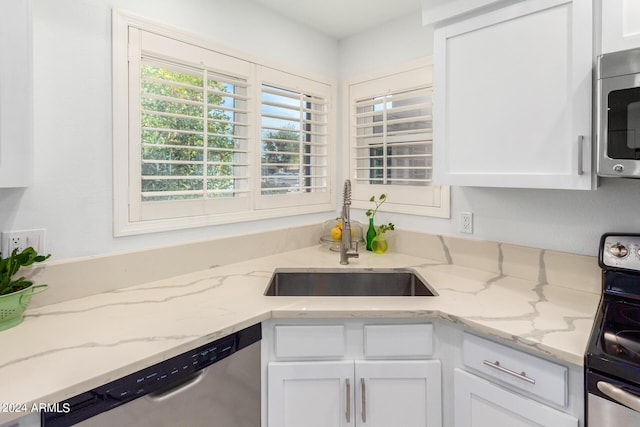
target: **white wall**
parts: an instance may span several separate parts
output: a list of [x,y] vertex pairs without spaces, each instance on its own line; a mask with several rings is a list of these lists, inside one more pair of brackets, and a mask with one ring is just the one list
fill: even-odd
[[[47,230],[47,249],[58,259],[122,251],[319,222],[327,218],[327,214],[312,215],[114,239],[112,235],[111,47],[110,24],[112,7],[122,8],[158,21],[189,29],[213,40],[286,63],[295,57],[295,65],[323,74],[344,78],[431,54],[433,38],[432,30],[422,27],[419,14],[395,20],[380,28],[337,42],[290,22],[247,0],[48,0],[34,0],[34,103],[35,171],[34,184],[26,189],[0,189],[0,230],[43,228]],[[523,190],[475,188],[452,188],[452,220],[379,213],[380,221],[392,220],[400,228],[458,236],[457,221],[460,212],[474,212],[474,233],[470,237],[592,255],[596,253],[599,237],[603,232],[615,230],[640,232],[640,181],[605,179],[597,191]],[[354,219],[364,221],[363,212],[354,212]]]
[[370,71],[391,66],[395,64],[431,55],[433,51],[433,29],[429,27],[423,27],[421,23],[421,14],[416,14],[396,19],[389,22],[380,27],[341,40],[339,44],[340,48],[339,54],[340,78],[342,79],[366,73]]
[[[609,231],[640,232],[640,180],[600,179],[600,187],[594,191],[541,190],[453,187],[451,193],[451,219],[440,219],[382,213],[377,214],[380,222],[394,221],[398,228],[495,241],[596,256],[601,234]],[[378,67],[384,68],[394,63],[411,60],[423,55],[432,55],[433,37],[431,29],[421,26],[420,16],[399,19],[380,29],[355,36],[340,42],[340,77],[347,78]],[[474,212],[474,234],[469,235],[458,233],[458,220],[460,212]],[[361,220],[365,215],[355,212],[352,217]]]
[[283,19],[256,3],[242,0],[35,0],[33,21],[34,35],[34,135],[35,145],[34,184],[26,189],[0,189],[0,231],[46,228],[46,250],[59,259],[143,248],[304,224],[322,222],[328,215],[312,215],[122,238],[112,237],[111,23],[111,9],[115,7],[193,32],[213,41],[262,57],[331,77],[337,77],[338,42]]

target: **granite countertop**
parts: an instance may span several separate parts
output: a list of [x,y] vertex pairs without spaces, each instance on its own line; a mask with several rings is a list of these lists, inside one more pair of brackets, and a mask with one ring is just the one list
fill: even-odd
[[[320,245],[303,249],[213,268],[123,289],[28,310],[23,324],[0,333],[4,350],[0,354],[0,374],[4,385],[0,390],[0,402],[18,404],[56,402],[141,369],[253,324],[272,318],[339,318],[343,317],[436,318],[448,320],[473,330],[509,340],[562,361],[581,366],[600,295],[557,285],[553,285],[397,253],[378,255],[366,252],[346,266],[339,266],[339,255]],[[394,267],[413,267],[438,293],[438,297],[268,297],[263,294],[274,269],[288,267],[385,268]],[[23,415],[18,413],[0,413],[0,423]]]

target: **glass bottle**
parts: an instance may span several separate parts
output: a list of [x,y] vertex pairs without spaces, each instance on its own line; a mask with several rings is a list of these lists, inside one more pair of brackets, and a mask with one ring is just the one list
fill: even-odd
[[386,252],[388,248],[388,246],[385,235],[383,234],[379,234],[372,239],[371,248],[372,251],[377,254],[382,254]]
[[373,221],[374,221],[373,217],[369,218],[369,226],[366,235],[366,249],[370,251],[372,250],[371,245],[371,243],[373,239],[376,235],[376,231],[375,230]]

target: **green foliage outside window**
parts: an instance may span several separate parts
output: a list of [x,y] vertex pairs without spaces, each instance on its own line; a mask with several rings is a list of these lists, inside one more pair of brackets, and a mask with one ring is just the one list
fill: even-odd
[[[221,107],[235,107],[235,97],[223,95],[235,90],[233,85],[210,79],[205,84],[203,70],[186,70],[177,71],[154,65],[142,64],[141,72],[142,177],[142,193],[162,192],[156,195],[143,196],[143,200],[201,199],[205,196],[203,191],[205,183],[208,190],[232,190],[234,186],[234,163],[242,161],[243,148],[234,136],[236,131],[234,122],[242,115]],[[208,197],[214,197],[221,194],[208,193]],[[163,192],[173,192],[166,196]]]

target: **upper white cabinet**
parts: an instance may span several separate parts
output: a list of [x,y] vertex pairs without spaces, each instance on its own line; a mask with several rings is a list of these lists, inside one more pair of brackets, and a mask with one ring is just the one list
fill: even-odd
[[32,177],[33,150],[32,119],[32,65],[31,0],[0,1],[0,187],[23,187],[30,184]]
[[640,1],[636,0],[601,0],[602,24],[602,38],[601,51],[604,53],[635,48],[640,47]]
[[591,189],[596,179],[592,173],[591,98],[593,57],[592,5],[590,0],[526,0],[509,6],[473,16],[435,29],[434,124],[435,181],[439,184],[498,187],[581,189]]
[[[505,1],[503,0],[422,0],[422,22],[424,26],[435,24],[450,19]],[[521,0],[511,0],[512,3]]]

